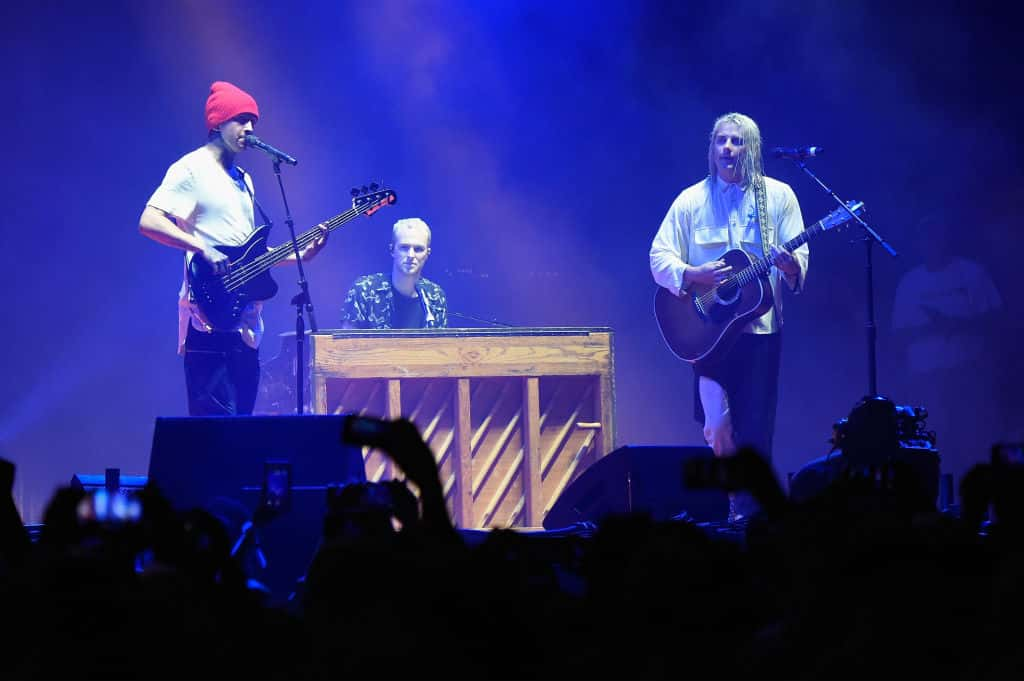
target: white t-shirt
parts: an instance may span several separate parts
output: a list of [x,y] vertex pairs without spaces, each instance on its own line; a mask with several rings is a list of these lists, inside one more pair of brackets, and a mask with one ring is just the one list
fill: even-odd
[[[252,179],[236,166],[231,166],[234,179],[206,146],[188,153],[170,166],[161,184],[146,203],[174,217],[179,227],[210,245],[242,245],[255,230]],[[203,319],[196,305],[190,300],[186,276],[179,293],[178,353],[183,353],[188,322],[199,331],[208,332],[213,330]],[[265,330],[261,314],[262,304],[255,302],[249,304],[243,312],[237,329],[245,343],[252,348],[257,348]],[[187,251],[184,262],[186,268],[193,253]]]

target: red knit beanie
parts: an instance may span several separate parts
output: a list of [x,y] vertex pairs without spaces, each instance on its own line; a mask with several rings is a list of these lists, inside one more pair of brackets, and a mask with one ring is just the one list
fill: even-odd
[[209,96],[206,103],[205,116],[208,131],[212,130],[223,123],[245,113],[253,114],[258,120],[259,112],[257,104],[253,97],[233,84],[223,81],[217,81],[212,83]]

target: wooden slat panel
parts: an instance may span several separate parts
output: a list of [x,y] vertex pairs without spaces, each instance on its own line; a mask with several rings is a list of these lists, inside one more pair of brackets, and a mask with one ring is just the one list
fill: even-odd
[[312,405],[313,413],[320,414],[327,414],[327,377],[321,374],[312,374],[314,378],[310,387],[312,396]]
[[401,384],[399,380],[392,379],[387,381],[387,406],[389,419],[396,419],[402,417],[401,392]]
[[579,400],[575,401],[569,414],[562,421],[561,427],[556,429],[542,453],[541,460],[541,470],[547,472],[555,460],[570,434],[575,430],[580,414],[591,394],[591,389],[588,387],[583,390]]
[[[399,380],[387,380],[387,396],[386,400],[387,414],[387,418],[392,419],[396,419],[402,417],[401,398],[401,385]],[[390,456],[385,455],[387,462],[386,476],[393,479],[399,471]]]
[[[481,521],[484,526],[493,526],[495,517],[498,516],[501,508],[508,505],[521,506],[523,499],[522,495],[515,495],[516,485],[514,484],[520,476],[522,466],[523,452],[521,448],[512,452],[513,458],[505,468],[505,475],[497,482],[496,491],[483,499],[485,503],[481,517]],[[501,525],[506,528],[509,525]]]
[[565,488],[592,462],[592,449],[584,444],[595,437],[595,430],[600,430],[598,403],[593,397],[601,389],[597,376],[584,376],[576,377],[564,376],[559,377],[542,377],[540,383],[540,404],[544,416],[540,431],[541,473],[541,497],[544,503],[540,512],[542,519]]
[[[335,414],[350,413],[376,417],[386,417],[387,410],[385,382],[380,380],[365,380],[327,379],[326,412]],[[382,451],[364,446],[362,450],[367,478],[374,482],[390,478],[390,457]]]
[[500,522],[514,506],[520,503],[523,492],[521,465],[523,441],[522,416],[522,383],[520,379],[505,377],[474,378],[472,383],[478,387],[472,407],[472,422],[474,430],[473,463],[473,485],[474,515],[479,525],[487,527]]
[[415,423],[421,435],[433,452],[443,477],[451,473],[451,444],[453,443],[455,426],[453,413],[455,397],[455,382],[445,379],[412,379],[400,382],[401,388],[402,416]]
[[541,465],[539,387],[539,380],[535,377],[525,378],[523,393],[523,410],[524,450],[522,478],[524,482],[524,499],[525,523],[529,526],[541,525],[543,503],[541,481]]
[[455,403],[456,401],[456,459],[453,468],[455,472],[455,520],[459,527],[467,528],[474,527],[472,484],[473,476],[471,439],[472,439],[470,392],[470,380],[464,378],[457,381]]
[[599,410],[601,426],[601,431],[596,441],[596,457],[600,458],[614,450],[615,444],[614,399],[614,380],[612,374],[603,374],[599,377],[600,385],[600,390],[595,394],[594,398]]
[[594,436],[595,431],[591,430],[586,436],[583,442],[569,461],[561,477],[554,481],[554,486],[547,498],[543,510],[543,516],[547,514],[553,506],[555,502],[571,481],[575,479],[577,472],[583,470],[580,467],[585,455],[590,449],[596,438]]

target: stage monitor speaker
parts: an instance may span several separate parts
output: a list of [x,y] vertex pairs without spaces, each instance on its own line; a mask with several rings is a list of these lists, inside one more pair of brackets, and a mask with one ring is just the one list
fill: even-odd
[[258,531],[261,549],[267,560],[266,572],[259,576],[275,596],[287,596],[304,573],[316,549],[321,534],[328,485],[364,482],[366,478],[361,449],[340,443],[342,415],[281,416],[159,417],[155,424],[148,477],[179,511],[200,507],[218,516],[228,527],[233,542],[239,538],[242,524],[249,520],[261,501],[267,462],[286,462],[290,472],[290,504]]
[[102,489],[113,489],[122,493],[134,493],[142,489],[147,484],[147,476],[141,475],[122,474],[117,468],[108,468],[104,474],[75,473],[71,479],[69,487],[82,489],[87,492]]
[[637,512],[650,514],[655,520],[667,520],[684,512],[698,522],[724,521],[728,513],[728,498],[725,491],[685,489],[682,480],[684,462],[694,458],[713,456],[710,447],[678,446],[646,446],[630,445],[616,449],[591,466],[564,490],[544,519],[543,526],[547,529],[563,528],[579,522],[599,523],[608,514]]

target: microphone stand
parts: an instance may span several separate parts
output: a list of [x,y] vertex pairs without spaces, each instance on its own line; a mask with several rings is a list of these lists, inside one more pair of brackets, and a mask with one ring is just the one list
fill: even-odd
[[872,250],[874,243],[878,243],[881,247],[893,257],[897,257],[897,252],[871,227],[850,209],[844,201],[831,189],[826,185],[810,170],[802,159],[793,158],[794,163],[809,176],[847,212],[856,221],[862,226],[864,235],[862,239],[865,245],[866,305],[867,359],[869,396],[877,396],[877,377],[876,354],[877,328],[875,319]]
[[297,414],[302,415],[304,408],[304,398],[303,389],[305,358],[304,350],[305,338],[305,327],[303,310],[308,315],[310,328],[313,333],[318,332],[313,306],[309,292],[308,284],[305,277],[303,265],[292,218],[280,172],[281,160],[275,157],[273,164],[274,170],[281,193],[285,211],[285,221],[288,226],[292,246],[295,254],[299,277],[298,284],[300,288],[300,292],[292,298],[291,302],[296,308],[296,384]]

